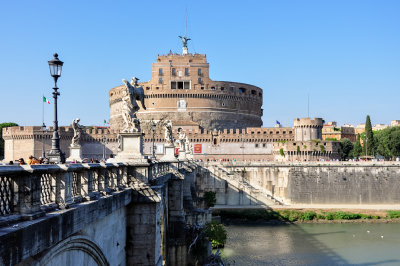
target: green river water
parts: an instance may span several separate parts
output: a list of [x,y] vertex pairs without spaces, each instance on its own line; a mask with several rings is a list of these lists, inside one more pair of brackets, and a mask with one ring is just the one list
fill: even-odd
[[369,224],[360,223],[356,224],[301,224],[279,225],[227,225],[228,238],[225,247],[222,251],[228,265],[400,265],[400,224]]

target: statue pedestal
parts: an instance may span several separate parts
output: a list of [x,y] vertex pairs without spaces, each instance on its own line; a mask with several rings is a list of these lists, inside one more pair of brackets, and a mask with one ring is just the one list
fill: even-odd
[[82,150],[80,145],[78,146],[70,146],[70,156],[65,160],[68,162],[76,161],[77,162],[82,162]]
[[186,157],[187,159],[191,160],[195,157],[192,156],[194,155],[189,152],[186,152]]
[[141,132],[136,132],[132,133],[121,133],[119,134],[120,140],[120,152],[119,150],[115,158],[115,159],[120,162],[135,161],[142,161],[140,160],[147,161],[146,158],[143,154],[143,150],[142,139],[143,133]]
[[183,47],[182,53],[183,55],[188,54],[188,48],[187,47]]
[[178,159],[181,160],[186,160],[187,159],[186,156],[186,151],[184,150],[179,150],[179,152]]
[[172,145],[168,146],[165,146],[165,154],[161,159],[160,157],[160,161],[166,161],[173,162],[177,161],[176,157],[175,156],[175,147]]

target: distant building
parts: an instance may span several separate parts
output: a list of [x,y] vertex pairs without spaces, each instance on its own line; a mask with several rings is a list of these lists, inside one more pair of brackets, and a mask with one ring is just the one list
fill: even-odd
[[385,124],[377,124],[373,126],[372,129],[374,131],[382,130],[388,128],[389,126]]
[[345,125],[338,127],[336,122],[334,120],[333,122],[329,122],[323,125],[322,132],[322,139],[325,140],[335,140],[339,141],[344,138],[346,138],[354,142],[356,139],[355,129],[354,126],[345,124]]
[[391,122],[391,126],[400,126],[400,120],[392,120]]

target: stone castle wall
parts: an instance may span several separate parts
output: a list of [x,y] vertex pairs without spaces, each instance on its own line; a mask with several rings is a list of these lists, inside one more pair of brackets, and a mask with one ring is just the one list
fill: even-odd
[[[378,165],[369,164],[365,165],[321,164],[312,163],[308,165],[293,165],[289,166],[279,165],[245,165],[246,170],[245,177],[249,183],[266,189],[271,192],[274,197],[279,199],[286,204],[400,204],[400,195],[398,192],[400,188],[400,181],[398,177],[400,174],[400,164],[384,165],[386,164]],[[241,171],[243,167],[230,166],[226,168],[230,171]]]

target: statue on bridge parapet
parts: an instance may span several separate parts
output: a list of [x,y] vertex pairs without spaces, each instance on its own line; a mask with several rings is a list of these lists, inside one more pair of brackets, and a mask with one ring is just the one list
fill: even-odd
[[[140,108],[136,101],[137,95],[139,94],[135,91],[135,87],[130,84],[126,79],[122,79],[125,85],[125,90],[123,90],[122,103],[122,115],[124,122],[124,126],[121,132],[124,133],[131,133],[140,131],[140,122],[136,115],[136,113]],[[132,80],[136,85],[138,79],[134,77]],[[142,103],[142,106],[145,110],[144,104],[144,100]]]
[[82,132],[83,127],[79,124],[80,120],[80,118],[77,118],[73,120],[71,125],[73,130],[74,130],[74,133],[71,144],[70,146],[73,147],[80,147],[80,146],[79,142],[81,138]]
[[82,149],[80,143],[79,144],[82,135],[82,131],[83,127],[79,124],[81,118],[77,118],[72,121],[72,122],[71,126],[74,131],[74,134],[69,148],[70,150],[70,156],[65,160],[68,162],[81,162],[82,160]]
[[184,133],[182,128],[179,128],[178,131],[178,138],[177,142],[179,146],[179,150],[182,151],[186,151],[186,137],[185,133]]
[[166,143],[167,146],[174,146],[174,139],[172,131],[172,122],[170,120],[166,120],[164,124],[164,136]]

